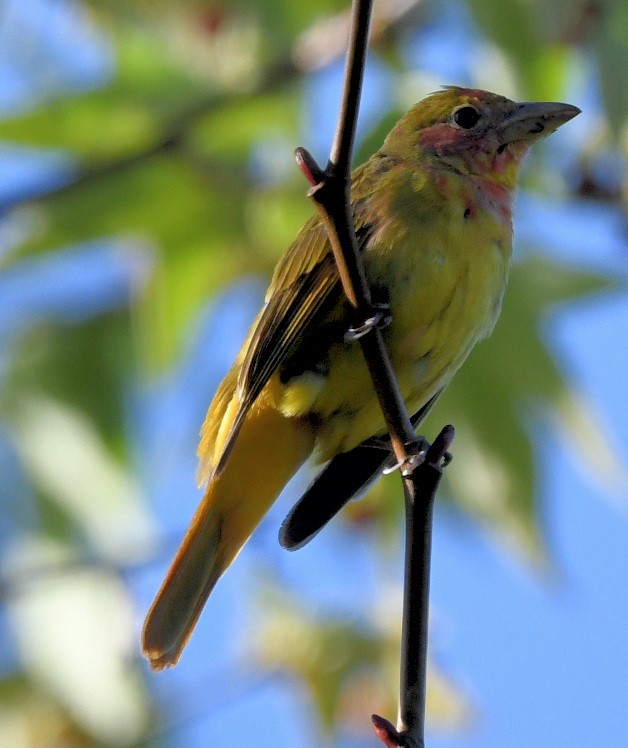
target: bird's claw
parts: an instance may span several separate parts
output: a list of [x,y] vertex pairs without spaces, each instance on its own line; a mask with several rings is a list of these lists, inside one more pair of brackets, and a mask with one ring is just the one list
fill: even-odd
[[[424,462],[429,455],[430,444],[422,438],[418,445],[418,449],[403,460],[397,462],[384,468],[382,472],[383,475],[388,475],[400,469],[403,477],[409,477],[415,469]],[[452,461],[453,457],[451,453],[447,451],[440,455],[436,462],[429,462],[436,468],[440,469],[445,467]]]
[[426,452],[423,450],[381,470],[383,475],[388,475],[394,472],[400,468],[402,476],[407,477],[411,475],[414,469],[424,461]]
[[406,477],[412,474],[413,470],[421,464],[425,459],[429,446],[429,442],[421,438],[412,451],[406,458],[384,468],[382,472],[385,475],[391,474],[400,468],[402,476]]
[[439,466],[443,468],[447,466],[451,463],[453,459],[453,454],[448,451],[446,451],[442,456],[442,460]]
[[344,337],[345,342],[353,342],[361,338],[375,328],[383,328],[387,326],[391,323],[392,319],[390,312],[390,308],[388,304],[379,304],[377,303],[370,306],[371,314],[361,325],[349,328]]

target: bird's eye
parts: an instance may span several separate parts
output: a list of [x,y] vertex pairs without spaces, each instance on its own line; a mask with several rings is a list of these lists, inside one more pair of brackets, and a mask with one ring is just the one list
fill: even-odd
[[470,129],[475,126],[480,118],[480,115],[474,107],[470,106],[463,106],[454,112],[453,116],[453,120],[455,124],[464,129]]

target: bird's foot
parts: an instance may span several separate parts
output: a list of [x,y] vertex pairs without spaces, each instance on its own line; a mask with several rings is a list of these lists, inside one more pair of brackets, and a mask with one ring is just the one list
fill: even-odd
[[376,328],[382,329],[390,324],[392,320],[392,316],[390,313],[390,308],[388,304],[378,303],[373,303],[370,307],[370,316],[360,325],[352,327],[345,333],[344,338],[345,342],[352,342],[357,340]]
[[430,443],[422,437],[418,436],[416,442],[406,446],[410,454],[404,459],[393,464],[389,464],[383,469],[382,474],[387,475],[392,473],[399,469],[404,477],[410,475],[414,469],[420,465],[425,459],[427,452],[430,447]]
[[445,449],[450,441],[445,444],[443,435],[445,430],[443,430],[432,446],[424,437],[418,437],[417,442],[412,445],[412,452],[403,460],[388,465],[383,469],[382,474],[387,475],[400,469],[402,476],[406,477],[410,476],[417,467],[427,460],[427,462],[435,467],[440,469],[445,467],[451,462],[453,458],[450,452]]

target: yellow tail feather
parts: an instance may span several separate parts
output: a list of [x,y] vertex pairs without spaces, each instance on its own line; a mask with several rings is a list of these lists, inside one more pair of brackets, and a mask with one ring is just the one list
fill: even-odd
[[[203,498],[158,594],[147,616],[143,632],[143,650],[153,669],[158,670],[175,665],[190,636],[205,603],[216,582],[233,561],[286,483],[310,454],[314,445],[314,431],[308,421],[286,417],[274,407],[268,394],[263,392],[247,414],[224,471],[210,480]],[[222,405],[225,415],[238,410]]]

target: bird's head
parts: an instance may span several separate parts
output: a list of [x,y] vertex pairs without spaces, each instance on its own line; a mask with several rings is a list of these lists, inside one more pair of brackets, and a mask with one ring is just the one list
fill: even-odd
[[432,94],[417,104],[399,121],[386,140],[382,152],[408,160],[431,160],[465,174],[471,174],[502,183],[508,187],[514,187],[520,162],[532,143],[550,134],[581,112],[578,108],[569,104],[542,102],[517,103],[496,94],[480,90],[451,86]]

